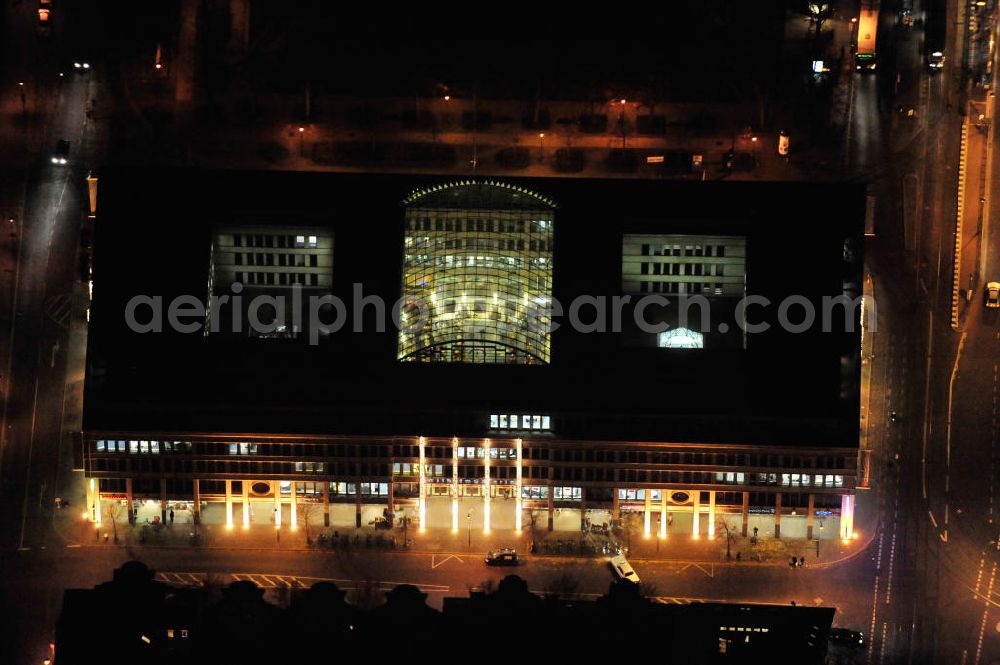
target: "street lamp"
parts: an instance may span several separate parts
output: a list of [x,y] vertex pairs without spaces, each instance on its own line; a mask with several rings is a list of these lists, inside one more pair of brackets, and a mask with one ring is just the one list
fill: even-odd
[[471,550],[471,544],[472,523],[472,512],[470,509],[467,514],[468,530],[468,545]]
[[624,97],[620,101],[620,113],[619,122],[622,139],[622,148],[624,149],[626,146],[625,119],[624,116],[625,108],[627,101]]
[[545,133],[540,131],[539,135],[539,143],[540,147],[539,160],[540,162],[544,161],[544,143]]
[[298,126],[298,130],[300,138],[300,156],[305,157],[304,148],[304,138],[305,126]]

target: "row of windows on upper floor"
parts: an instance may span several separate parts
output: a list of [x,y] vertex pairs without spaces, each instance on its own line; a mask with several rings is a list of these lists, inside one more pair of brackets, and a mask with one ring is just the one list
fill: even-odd
[[491,268],[511,270],[516,269],[551,270],[552,266],[552,261],[545,257],[524,257],[481,255],[453,255],[405,254],[404,259],[404,265],[408,267],[432,267],[448,269],[473,268]]
[[289,286],[297,285],[308,286],[319,286],[319,275],[314,273],[263,272],[265,271],[251,272],[236,271],[234,275],[234,281],[243,284],[258,286],[284,285]]
[[642,244],[640,253],[644,256],[683,256],[690,257],[694,256],[698,257],[702,256],[711,257],[711,256],[722,257],[726,257],[726,245],[700,244],[689,245],[671,244],[658,245]]
[[295,254],[251,252],[246,253],[236,252],[233,256],[233,263],[237,265],[260,266],[299,267],[318,267],[318,254]]
[[513,219],[470,219],[415,217],[411,216],[407,221],[407,230],[458,232],[525,233],[547,233],[552,231],[552,221],[544,219],[535,220]]
[[[846,468],[846,458],[840,455],[801,456],[760,453],[717,453],[564,448],[562,444],[539,446],[537,440],[532,440],[536,445],[525,444],[522,448],[522,459],[594,463],[655,464],[740,467],[838,469]],[[390,445],[335,443],[328,444],[229,442],[209,442],[138,440],[101,440],[94,441],[94,450],[99,453],[157,454],[164,453],[196,453],[202,455],[251,455],[297,457],[400,458],[419,459],[419,445],[398,444]],[[425,448],[425,459],[452,459],[452,445],[428,444]],[[490,446],[497,451],[495,459],[500,459],[502,449],[510,460],[516,458],[516,448],[504,445]],[[465,460],[473,458],[469,451],[474,450],[476,459],[482,459],[484,447],[458,446],[466,452]]]
[[[644,281],[639,282],[639,293],[648,293],[687,294],[716,295],[723,295],[726,289],[724,283],[710,283],[678,281],[666,282],[652,281],[654,282]],[[735,288],[742,291],[741,286],[737,284]]]
[[238,247],[265,248],[284,248],[293,249],[300,248],[313,249],[318,247],[319,241],[317,235],[285,235],[263,234],[248,234],[234,233],[233,238],[233,246]]
[[[225,462],[220,461],[138,457],[114,459],[102,458],[92,460],[87,469],[91,473],[106,473],[133,476],[141,474],[250,475],[263,479],[274,476],[301,475],[305,477],[316,474],[330,475],[350,481],[358,477],[379,477],[415,481],[419,478],[418,465],[412,464],[407,475],[404,465],[306,462],[264,462],[253,460]],[[779,487],[791,489],[839,489],[845,487],[845,477],[840,474],[787,474],[678,471],[652,471],[606,468],[579,468],[531,466],[522,469],[521,476],[523,484],[546,480],[635,485],[652,484],[669,484],[679,487],[721,485],[752,487]],[[454,481],[452,464],[428,464],[425,478],[428,483],[448,484]],[[478,465],[459,465],[457,477],[460,483],[481,483],[485,481],[485,466]],[[516,482],[517,470],[512,466],[499,466],[490,470],[491,481]],[[644,490],[625,490],[636,494],[626,494],[623,498],[635,496],[642,501]]]
[[684,263],[650,263],[644,262],[640,264],[640,274],[688,276],[707,276],[711,275],[718,276],[724,276],[725,272],[726,264]]
[[551,430],[552,426],[551,417],[547,415],[531,414],[490,414],[490,429],[533,430]]
[[447,238],[431,238],[424,236],[406,236],[405,243],[405,248],[420,248],[430,250],[488,250],[509,251],[553,251],[552,239],[526,240],[522,238],[516,239],[495,239],[484,237]]

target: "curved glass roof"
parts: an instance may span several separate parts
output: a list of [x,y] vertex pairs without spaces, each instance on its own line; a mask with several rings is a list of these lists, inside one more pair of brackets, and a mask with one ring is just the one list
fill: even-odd
[[441,184],[415,190],[402,202],[405,206],[428,208],[489,209],[496,210],[524,210],[555,209],[555,202],[535,191],[505,181],[468,179]]

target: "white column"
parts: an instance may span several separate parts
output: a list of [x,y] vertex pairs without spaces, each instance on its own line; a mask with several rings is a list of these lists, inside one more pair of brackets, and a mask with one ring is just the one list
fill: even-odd
[[459,494],[458,475],[458,457],[457,453],[458,445],[458,439],[453,437],[452,448],[452,485],[451,489],[452,507],[452,533],[458,533],[458,498]]
[[249,492],[249,481],[244,479],[241,483],[242,487],[243,524],[243,528],[246,529],[249,527],[250,521]]
[[[280,486],[280,482],[275,481],[272,485],[274,490],[274,503],[275,525],[276,528],[280,528],[281,524],[281,505]],[[360,488],[356,485],[355,489],[360,492]]]
[[418,443],[419,453],[419,493],[418,506],[419,532],[425,531],[426,525],[426,473],[425,438],[421,436]]
[[646,539],[650,538],[651,532],[651,490],[647,487],[644,491],[644,530],[643,535]]
[[88,508],[92,511],[92,516],[94,523],[98,526],[102,525],[101,504],[99,479],[95,478],[91,478],[88,483],[91,495],[91,504]]
[[484,448],[484,476],[483,483],[484,505],[484,526],[483,530],[484,534],[488,534],[491,529],[491,508],[490,485],[490,440],[485,438],[483,442]]
[[700,490],[695,490],[692,492],[693,504],[693,526],[692,537],[696,539],[700,538]]
[[846,541],[852,539],[854,530],[853,527],[854,509],[855,497],[850,495],[842,495],[842,501],[840,519],[840,535],[842,539]]
[[667,514],[667,502],[668,490],[664,489],[661,489],[661,498],[660,521],[660,532],[659,537],[662,539],[666,539],[667,531],[667,523],[668,519]]
[[296,530],[297,526],[297,482],[293,480],[290,484],[290,526],[292,530]]
[[231,530],[233,526],[232,513],[232,481],[226,479],[225,484],[225,499],[226,521],[226,528]]
[[715,523],[716,491],[709,491],[709,508],[708,527],[707,527],[709,539],[714,539],[715,535]]
[[515,508],[516,512],[515,519],[515,528],[519,534],[522,529],[522,439],[516,439],[515,443],[516,447],[516,474],[515,497]]

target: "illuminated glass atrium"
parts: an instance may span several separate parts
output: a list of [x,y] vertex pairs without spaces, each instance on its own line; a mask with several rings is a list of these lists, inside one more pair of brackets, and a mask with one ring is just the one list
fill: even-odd
[[551,305],[554,203],[534,192],[502,182],[460,181],[415,192],[405,200],[405,231],[398,359],[408,361],[531,364],[547,364],[550,359],[550,309]]

